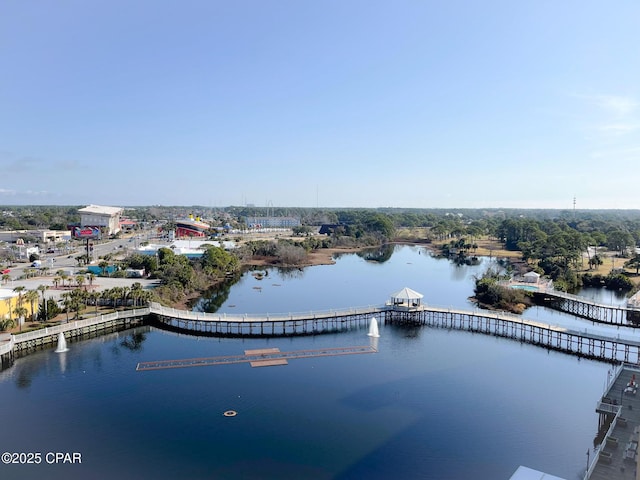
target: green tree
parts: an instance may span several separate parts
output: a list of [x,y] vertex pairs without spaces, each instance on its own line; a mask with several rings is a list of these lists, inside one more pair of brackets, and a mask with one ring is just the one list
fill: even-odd
[[95,291],[90,291],[87,296],[88,300],[95,308],[95,312],[96,316],[98,314],[98,310],[100,295],[100,293]]
[[73,301],[71,297],[71,292],[64,292],[61,296],[60,300],[59,300],[63,307],[66,314],[66,323],[70,322],[69,321],[69,313],[72,307],[73,303]]
[[631,259],[629,260],[623,265],[627,268],[635,268],[636,272],[636,275],[638,275],[640,270],[640,255],[636,255]]
[[101,273],[104,277],[106,274],[107,268],[109,263],[104,260],[101,260],[98,265],[101,270]]
[[599,255],[595,255],[589,259],[589,268],[598,268],[596,267],[603,264],[603,261]]
[[42,295],[42,304],[44,311],[44,315],[39,315],[40,319],[49,320],[46,309],[47,305],[45,297],[45,293],[49,288],[48,286],[41,284],[37,287],[37,291]]
[[5,319],[0,319],[0,331],[5,331],[10,329],[14,327],[15,325],[15,321],[11,318],[7,318]]
[[27,313],[28,315],[28,310],[23,306],[17,306],[13,311],[14,315],[18,322],[19,326],[19,331],[22,332],[22,326],[26,317]]
[[30,290],[25,293],[24,297],[25,301],[30,303],[31,309],[31,321],[35,321],[35,318],[37,311],[35,307],[39,299],[39,295],[37,290]]
[[210,275],[219,276],[223,276],[229,273],[235,273],[239,268],[239,263],[238,258],[219,247],[208,246],[205,251],[200,261],[202,265],[204,272]]
[[632,235],[628,232],[621,230],[617,230],[610,232],[607,236],[607,246],[612,250],[618,251],[621,256],[625,256],[626,254],[627,248],[634,245],[634,240]]

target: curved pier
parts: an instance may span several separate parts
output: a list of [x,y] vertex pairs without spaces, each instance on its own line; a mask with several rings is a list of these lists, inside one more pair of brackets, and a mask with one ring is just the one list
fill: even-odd
[[440,328],[461,330],[498,336],[576,355],[611,362],[621,362],[640,364],[640,341],[633,338],[622,338],[613,330],[610,334],[571,329],[527,320],[514,315],[489,311],[470,311],[410,303],[390,302],[384,305],[300,313],[249,315],[212,314],[173,309],[153,303],[147,308],[119,312],[16,335],[4,335],[0,340],[0,357],[3,367],[11,364],[16,353],[55,343],[59,334],[63,333],[72,340],[85,334],[113,328],[121,329],[154,322],[162,328],[197,335],[251,337],[309,335],[338,332],[367,328],[373,315],[386,324],[405,325],[421,325]]
[[601,323],[620,326],[640,327],[640,309],[636,307],[631,303],[626,307],[622,306],[616,306],[598,303],[578,296],[556,291],[545,291],[543,292],[533,292],[534,298],[537,304],[596,322]]
[[576,330],[528,320],[507,313],[486,311],[470,311],[422,305],[414,306],[391,304],[375,307],[365,307],[326,311],[269,315],[234,315],[191,312],[163,307],[158,304],[151,304],[150,313],[155,316],[158,322],[172,329],[195,334],[230,336],[274,336],[307,335],[344,331],[367,327],[371,316],[381,316],[386,324],[405,325],[418,325],[467,331],[501,337],[601,361],[640,364],[640,341],[615,335],[608,335],[581,330]]

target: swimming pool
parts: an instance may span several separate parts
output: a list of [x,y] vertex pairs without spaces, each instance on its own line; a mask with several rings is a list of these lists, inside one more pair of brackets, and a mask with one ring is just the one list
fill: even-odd
[[529,285],[511,285],[510,288],[523,290],[530,291],[539,291],[539,289],[537,286]]

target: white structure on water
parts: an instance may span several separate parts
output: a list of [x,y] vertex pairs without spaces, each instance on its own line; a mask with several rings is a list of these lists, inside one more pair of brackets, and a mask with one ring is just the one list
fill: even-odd
[[380,337],[377,320],[375,317],[372,317],[370,322],[370,326],[368,336],[375,338],[379,338]]
[[423,295],[407,287],[406,287],[401,290],[391,295],[391,301],[387,304],[396,308],[417,309],[421,308]]

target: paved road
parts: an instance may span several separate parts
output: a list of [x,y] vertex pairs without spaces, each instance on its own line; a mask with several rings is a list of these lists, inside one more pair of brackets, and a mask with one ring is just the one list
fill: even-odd
[[[49,270],[46,275],[20,280],[26,269],[32,268],[30,262],[21,262],[10,268],[10,281],[0,286],[0,288],[12,289],[19,286],[23,286],[30,290],[36,289],[40,285],[45,285],[51,287],[47,292],[47,297],[58,299],[65,290],[53,290],[53,279],[56,275],[55,272],[59,270],[70,270],[74,273],[85,270],[84,266],[79,268],[76,258],[84,253],[84,244],[75,241],[73,245],[78,247],[73,253],[54,254],[46,254],[41,256],[42,266],[47,266]],[[99,243],[94,243],[94,259],[103,256],[107,253],[113,253],[123,258],[134,249],[145,237],[137,237],[109,240]],[[96,277],[93,283],[95,289],[99,291],[117,286],[130,286],[137,281],[145,288],[152,288],[157,285],[157,280],[134,278],[118,278]],[[92,264],[97,265],[97,261]]]

